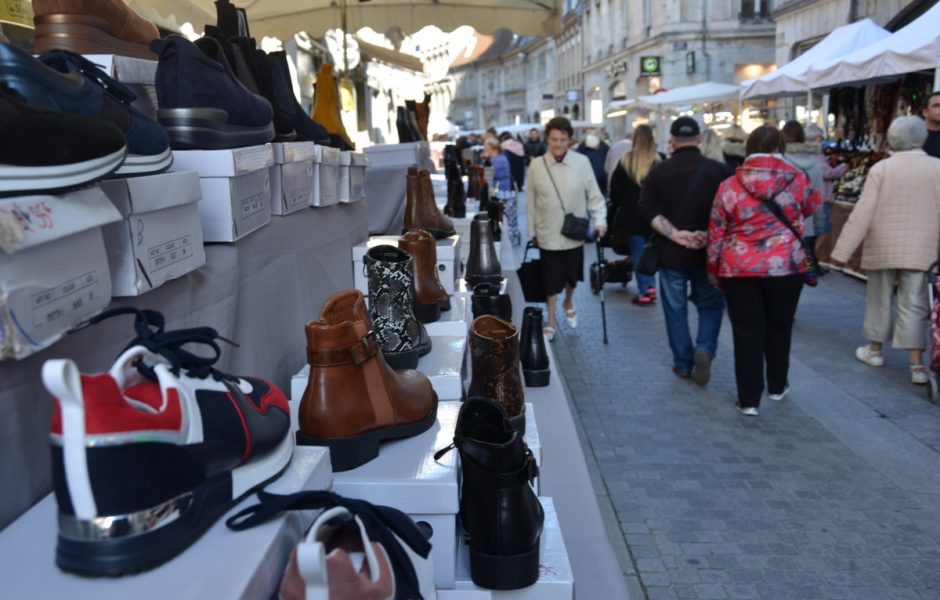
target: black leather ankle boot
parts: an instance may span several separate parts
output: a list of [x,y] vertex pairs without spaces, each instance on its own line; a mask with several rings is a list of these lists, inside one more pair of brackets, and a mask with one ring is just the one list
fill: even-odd
[[542,331],[543,330],[542,309],[535,307],[526,307],[523,314],[520,341],[520,360],[522,367],[525,385],[529,387],[544,387],[549,385],[551,371],[549,365],[549,361]]
[[447,203],[444,209],[444,214],[454,218],[466,218],[466,203],[465,192],[462,180],[459,178],[447,180]]
[[520,434],[512,429],[501,406],[483,397],[470,397],[461,406],[456,427],[453,445],[436,453],[436,459],[454,447],[460,452],[462,481],[460,499],[460,516],[462,525],[469,535],[471,580],[478,586],[495,590],[509,590],[527,587],[535,583],[539,575],[539,542],[544,520],[544,512],[535,493],[529,483],[539,474],[535,460]]
[[487,206],[487,211],[490,221],[491,229],[493,233],[493,237],[495,241],[501,241],[502,202],[494,199],[489,199]]
[[512,315],[512,306],[510,296],[506,293],[500,293],[500,284],[482,283],[474,286],[471,299],[472,309],[474,319],[484,315],[493,315],[511,323]]
[[368,283],[370,316],[373,322],[376,338],[387,363],[396,370],[417,368],[418,358],[430,352],[431,341],[424,326],[417,319],[414,312],[415,283],[412,257],[405,251],[390,245],[382,245],[369,249],[364,259]]
[[470,247],[465,278],[471,289],[481,283],[493,283],[498,285],[502,279],[501,266],[495,248],[490,222],[487,213],[479,213],[474,218],[471,224],[470,239]]

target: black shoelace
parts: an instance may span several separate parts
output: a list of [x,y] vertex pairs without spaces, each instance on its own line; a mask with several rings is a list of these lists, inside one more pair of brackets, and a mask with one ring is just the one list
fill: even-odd
[[[202,327],[165,331],[165,319],[161,312],[133,307],[119,307],[104,312],[90,319],[86,325],[93,325],[110,318],[126,314],[135,314],[134,326],[137,336],[123,350],[139,345],[169,361],[171,372],[178,377],[182,369],[190,376],[203,379],[211,377],[219,381],[237,381],[237,377],[223,372],[213,367],[222,354],[217,339],[237,347],[237,344],[219,335],[217,331],[210,327]],[[209,347],[213,352],[213,356],[201,356],[184,349],[187,344],[196,344]],[[138,360],[135,367],[145,377],[156,382],[157,377],[152,367]]]
[[279,495],[260,491],[257,495],[260,503],[245,508],[225,521],[231,530],[240,531],[263,524],[286,510],[305,510],[344,507],[351,513],[359,517],[365,527],[368,538],[382,545],[389,558],[395,579],[395,600],[415,600],[422,599],[419,582],[410,558],[398,542],[396,536],[422,558],[428,559],[431,546],[422,530],[406,514],[392,507],[375,505],[363,500],[348,498],[326,491],[305,491],[287,495]]
[[62,67],[75,69],[81,73],[89,80],[101,87],[112,96],[124,104],[128,106],[138,98],[128,87],[107,75],[99,66],[82,56],[65,50],[57,49],[45,53],[39,57],[40,61],[49,66],[56,69]]

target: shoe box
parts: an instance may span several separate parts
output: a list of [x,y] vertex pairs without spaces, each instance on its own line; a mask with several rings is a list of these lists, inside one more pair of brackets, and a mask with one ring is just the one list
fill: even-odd
[[[457,280],[460,276],[460,265],[455,258],[460,254],[461,238],[458,234],[436,241],[436,252],[438,264],[438,276],[447,294],[454,295],[457,284]],[[368,240],[353,246],[353,263],[354,287],[368,296],[368,286],[363,263],[363,259],[368,249],[380,245],[386,244],[398,247],[398,236],[373,236]]]
[[62,195],[39,195],[0,199],[0,279],[0,359],[25,357],[51,345],[69,330],[102,310],[111,300],[112,285],[102,227],[121,220],[121,215],[98,187],[89,187]]
[[[77,576],[60,570],[53,561],[56,541],[57,511],[54,495],[50,494],[0,533],[0,578],[3,582],[5,598],[96,598],[101,600],[152,599],[196,600],[206,598],[256,599],[276,597],[283,570],[291,552],[321,511],[290,511],[260,526],[237,532],[226,527],[225,520],[246,507],[258,503],[255,494],[249,495],[218,520],[188,549],[164,564],[150,571],[113,578],[94,578]],[[296,447],[290,463],[282,475],[266,487],[266,491],[277,494],[289,494],[306,490],[329,490],[333,479],[328,449],[315,447]]]
[[366,170],[369,165],[369,159],[365,154],[348,151],[342,151],[340,155],[340,173],[338,202],[343,203],[355,203],[365,199],[365,184]]
[[467,324],[463,321],[442,322],[438,321],[432,330],[427,330],[432,344],[431,351],[426,355],[419,358],[417,369],[428,377],[440,401],[460,400],[463,396],[463,381],[465,377],[465,360],[467,341]]
[[97,65],[111,77],[127,86],[138,97],[132,105],[151,119],[156,119],[158,104],[155,84],[155,80],[158,61],[111,54],[90,54],[84,56],[89,60]]
[[103,230],[110,267],[113,296],[138,296],[169,281],[202,267],[206,261],[199,212],[201,193],[198,174],[192,171],[185,171],[122,179],[105,180],[98,184],[121,214],[122,221],[106,225]]
[[315,207],[323,207],[338,204],[339,198],[341,151],[334,148],[316,145],[314,157],[314,191],[311,205]]
[[235,242],[270,222],[272,197],[270,169],[274,164],[274,153],[270,144],[223,150],[194,150],[174,151],[174,161],[171,171],[198,171],[202,198],[199,203],[199,210],[205,242]]
[[286,215],[311,206],[313,201],[315,172],[314,156],[316,145],[312,142],[273,143],[274,166],[270,167],[272,196],[271,211],[273,215]]
[[540,540],[539,578],[534,585],[521,589],[501,591],[484,589],[473,584],[470,574],[470,563],[469,548],[462,533],[458,539],[457,574],[454,589],[438,590],[437,600],[574,600],[574,578],[552,497],[539,497],[545,516],[544,524]]
[[365,148],[365,153],[369,160],[370,166],[378,168],[391,167],[404,167],[416,165],[420,169],[434,170],[430,150],[430,144],[426,141],[420,141],[396,144],[387,144],[372,146]]

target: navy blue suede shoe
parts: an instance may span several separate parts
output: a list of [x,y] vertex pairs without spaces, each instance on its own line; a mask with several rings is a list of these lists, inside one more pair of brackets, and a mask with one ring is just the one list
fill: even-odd
[[156,87],[159,106],[158,119],[171,136],[173,149],[219,149],[262,144],[271,141],[276,133],[272,123],[272,108],[268,101],[247,89],[234,74],[220,45],[212,38],[200,38],[195,44],[180,36],[174,35],[151,42],[151,48],[159,57],[156,79]]
[[128,155],[115,175],[129,175],[157,173],[168,168],[172,162],[168,136],[157,123],[148,119],[129,104],[137,98],[126,87],[110,78],[94,65],[80,56],[66,51],[55,51],[45,54],[47,65],[21,50],[6,44],[0,44],[0,79],[23,97],[28,105],[41,110],[98,118],[113,124],[125,135]]

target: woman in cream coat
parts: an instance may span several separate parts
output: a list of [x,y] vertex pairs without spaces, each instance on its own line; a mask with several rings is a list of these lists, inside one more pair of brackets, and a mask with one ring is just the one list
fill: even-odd
[[[861,243],[863,249],[861,266],[866,269],[868,277],[864,335],[871,342],[855,350],[856,359],[876,368],[884,365],[883,344],[890,338],[893,346],[908,350],[912,383],[927,384],[929,375],[923,361],[929,312],[927,269],[937,258],[940,241],[940,159],[930,157],[921,149],[927,137],[926,125],[920,118],[911,116],[894,119],[888,131],[888,142],[896,154],[872,166],[860,197],[837,242],[831,257],[838,263],[845,263]],[[896,283],[898,314],[892,337],[891,324],[891,296]]]
[[547,322],[543,333],[552,341],[557,327],[555,299],[561,291],[565,291],[564,310],[568,327],[577,328],[577,315],[573,300],[573,291],[577,282],[583,280],[583,242],[564,237],[561,232],[565,214],[570,213],[582,217],[590,212],[597,235],[602,237],[606,231],[606,204],[597,184],[590,161],[583,155],[568,149],[574,131],[569,120],[563,117],[555,117],[547,123],[545,131],[549,152],[531,161],[528,174],[526,210],[529,236],[540,247],[542,278],[547,298]]

